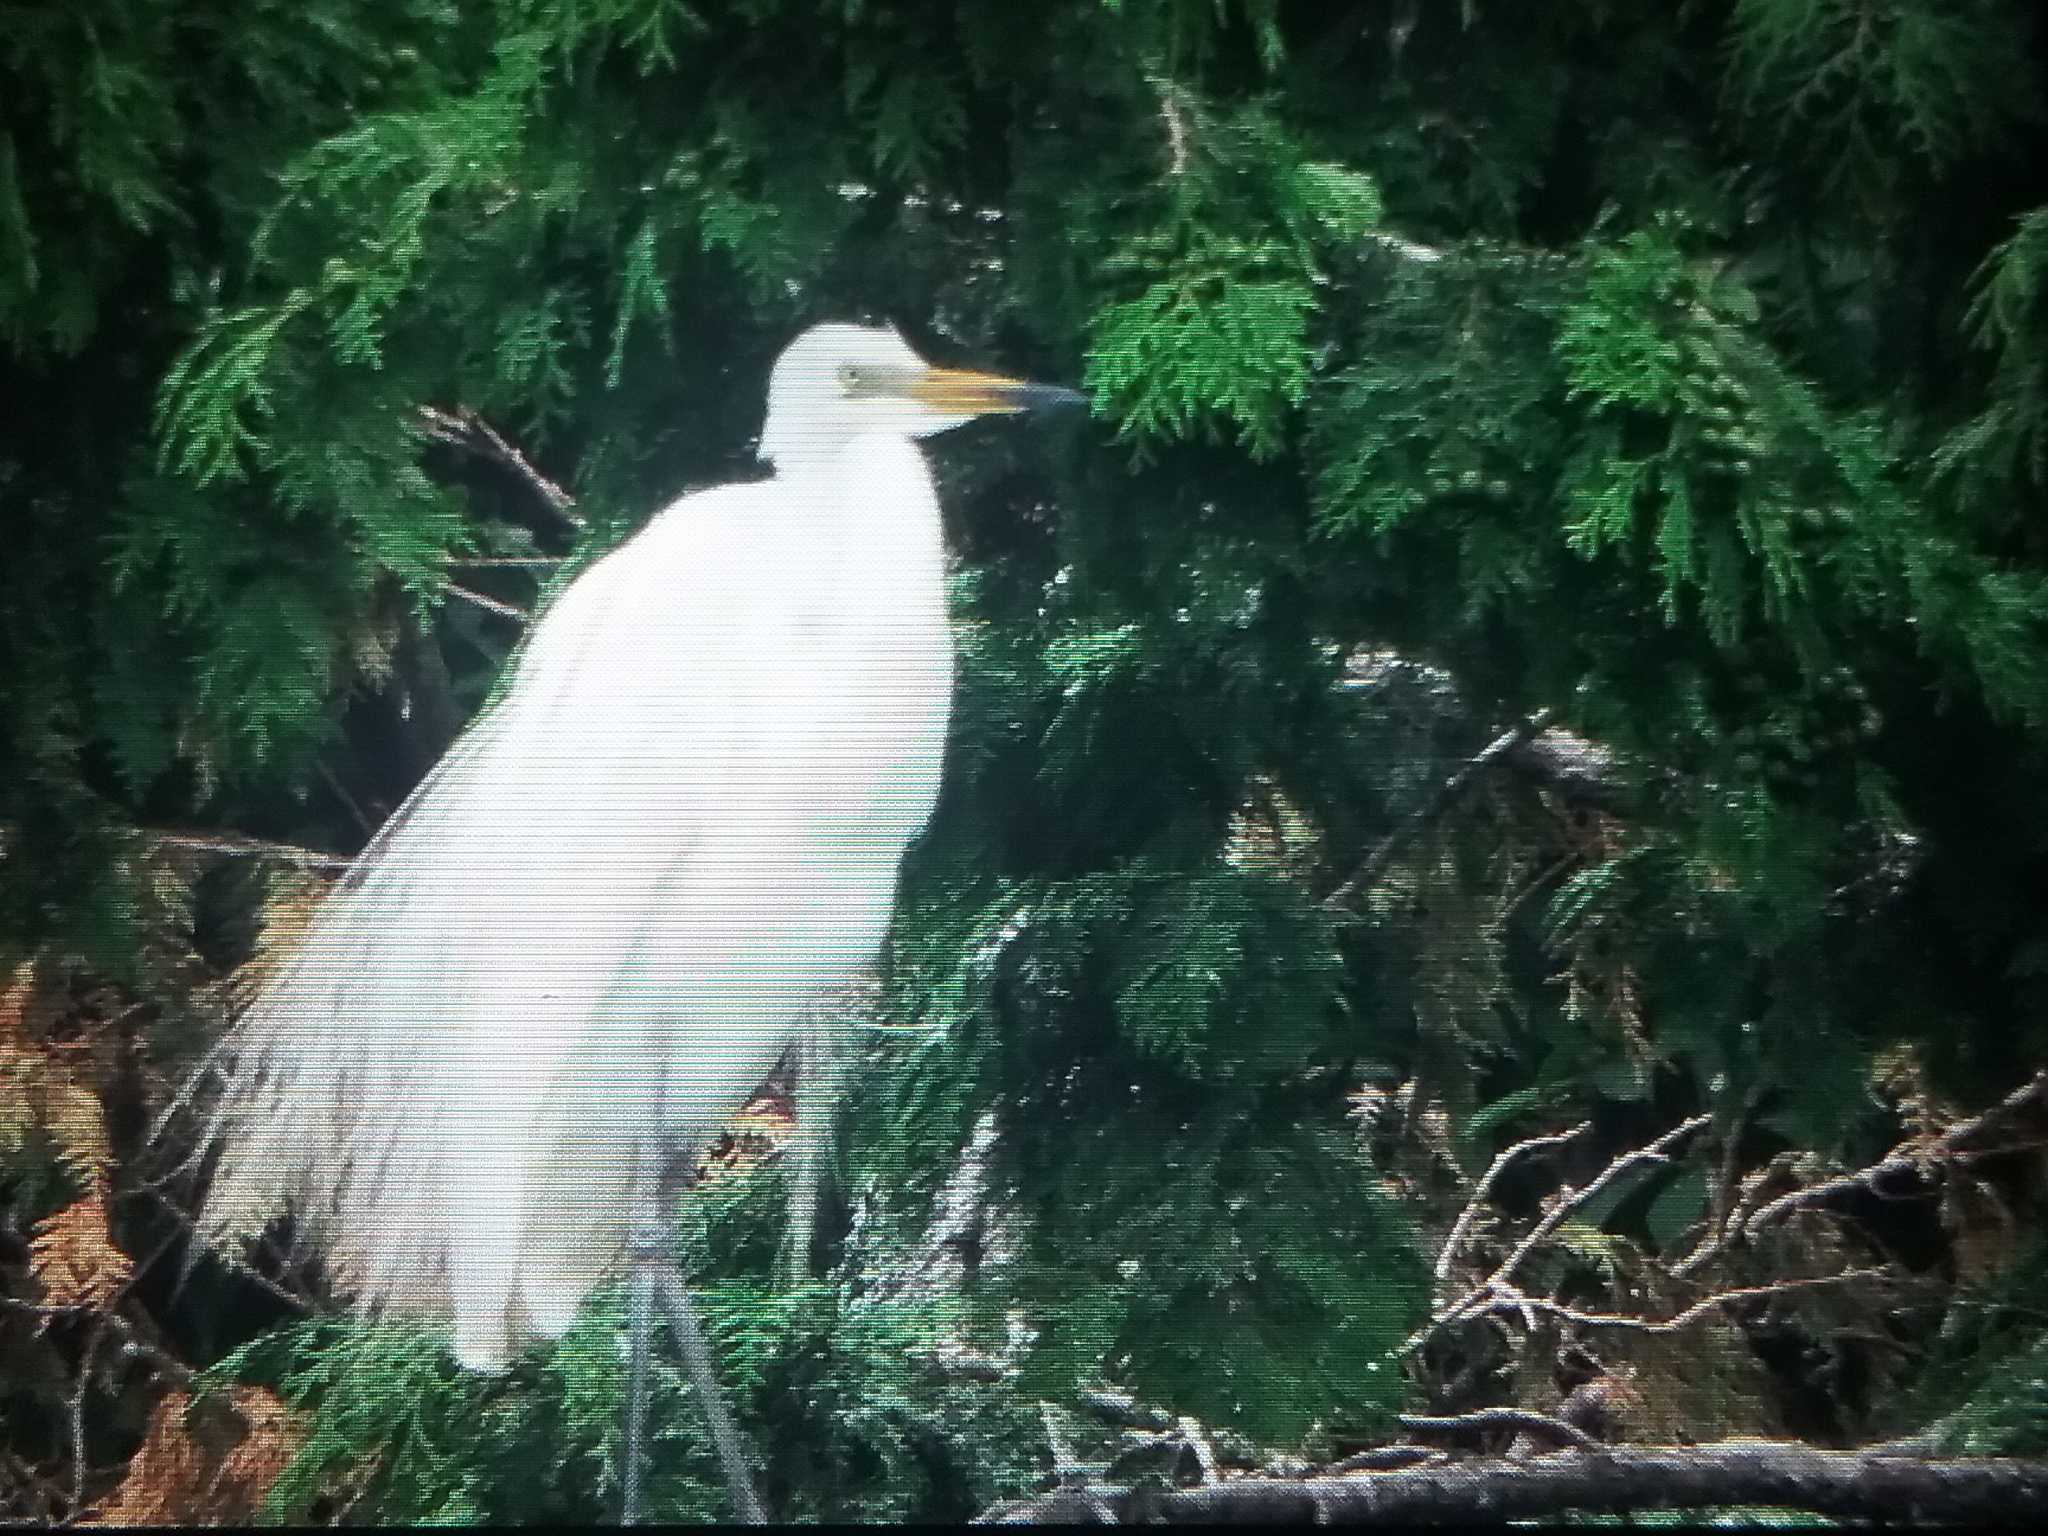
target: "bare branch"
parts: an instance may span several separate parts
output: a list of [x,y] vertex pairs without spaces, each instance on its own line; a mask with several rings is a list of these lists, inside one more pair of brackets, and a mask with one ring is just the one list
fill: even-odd
[[1515,1272],[1562,1224],[1625,1175],[1642,1166],[1667,1162],[1670,1151],[1678,1142],[1712,1121],[1710,1115],[1703,1114],[1690,1118],[1645,1147],[1616,1158],[1582,1190],[1561,1189],[1559,1198],[1494,1272],[1453,1305],[1438,1310],[1432,1318],[1405,1341],[1401,1354],[1413,1354],[1446,1325],[1493,1313],[1518,1311],[1530,1332],[1536,1327],[1536,1314],[1547,1306],[1527,1296],[1512,1280]]
[[1495,1282],[1507,1281],[1535,1248],[1545,1241],[1572,1215],[1586,1206],[1622,1177],[1640,1167],[1668,1162],[1670,1150],[1679,1142],[1712,1122],[1710,1115],[1700,1114],[1685,1121],[1646,1147],[1616,1159],[1581,1191],[1560,1193],[1564,1196],[1542,1218],[1492,1277]]
[[1556,712],[1546,706],[1496,738],[1459,768],[1424,806],[1415,811],[1381,841],[1355,873],[1338,886],[1321,904],[1326,911],[1340,911],[1361,891],[1369,887],[1404,844],[1443,815],[1482,773],[1547,727]]
[[1133,1520],[1140,1514],[1169,1522],[1274,1522],[1384,1526],[1419,1524],[1496,1524],[1575,1512],[1616,1513],[1638,1509],[1699,1509],[1732,1503],[1780,1505],[1850,1520],[2024,1526],[2048,1518],[2048,1462],[1991,1456],[1940,1461],[1861,1450],[1826,1450],[1780,1440],[1724,1440],[1703,1446],[1606,1446],[1521,1458],[1478,1456],[1349,1477],[1242,1478],[1191,1489],[1072,1487],[996,1506],[977,1517],[977,1524],[1044,1524]]
[[143,1361],[182,1388],[189,1388],[195,1379],[195,1372],[160,1348],[143,1340],[134,1326],[116,1312],[82,1304],[49,1305],[29,1302],[11,1297],[0,1297],[0,1308],[49,1321],[89,1318],[94,1320],[95,1331],[88,1350],[96,1353],[102,1333],[111,1333],[120,1342],[122,1358]]
[[1321,1475],[1334,1476],[1357,1472],[1375,1472],[1401,1469],[1432,1461],[1440,1462],[1448,1459],[1446,1452],[1416,1445],[1391,1445],[1371,1448],[1346,1457],[1322,1470]]
[[1168,81],[1161,79],[1153,82],[1159,93],[1160,113],[1167,132],[1169,152],[1169,174],[1176,178],[1184,176],[1188,168],[1190,156],[1190,135],[1186,120],[1176,96],[1176,88]]
[[1821,1204],[1861,1189],[1879,1193],[1879,1184],[1890,1178],[1924,1176],[1926,1163],[1942,1159],[1975,1160],[2018,1149],[2007,1147],[1973,1148],[1966,1144],[2042,1097],[2048,1086],[2048,1072],[2044,1072],[1976,1117],[1959,1123],[1931,1142],[1906,1145],[1883,1160],[1860,1171],[1796,1190],[1769,1202],[1749,1216],[1742,1226],[1743,1236],[1754,1238],[1762,1229],[1800,1209]]
[[85,1400],[88,1395],[96,1356],[107,1329],[104,1318],[90,1332],[78,1369],[78,1379],[68,1405],[72,1455],[71,1482],[71,1516],[74,1522],[84,1509],[87,1468],[87,1449],[85,1435]]
[[1368,231],[1364,237],[1368,241],[1402,260],[1424,264],[1433,264],[1443,260],[1447,253],[1443,250],[1386,231]]
[[1042,1400],[1039,1404],[1039,1414],[1052,1460],[1054,1481],[1063,1485],[1077,1485],[1086,1481],[1085,1470],[1074,1456],[1070,1443],[1058,1424],[1054,1405]]
[[519,477],[561,522],[578,531],[586,526],[586,520],[576,511],[574,498],[540,471],[520,451],[469,407],[459,405],[450,411],[422,405],[418,410],[429,438],[499,464]]
[[1202,1426],[1193,1417],[1183,1416],[1178,1421],[1178,1432],[1183,1441],[1193,1450],[1202,1484],[1216,1483],[1220,1477],[1216,1452]]
[[1078,1401],[1093,1414],[1106,1422],[1121,1426],[1163,1432],[1174,1428],[1174,1418],[1163,1411],[1144,1407],[1128,1394],[1104,1390],[1089,1390],[1078,1393]]
[[1561,1133],[1530,1138],[1507,1147],[1497,1155],[1477,1184],[1470,1199],[1459,1215],[1437,1259],[1434,1272],[1437,1288],[1436,1304],[1442,1306],[1442,1290],[1447,1283],[1451,1264],[1469,1236],[1480,1208],[1489,1197],[1499,1177],[1515,1161],[1525,1156],[1567,1145],[1590,1128],[1591,1121],[1585,1121]]
[[[1511,1287],[1470,1316],[1527,1310],[1581,1327],[1628,1330],[1649,1334],[1673,1334],[1691,1326],[1723,1307],[1769,1297],[1830,1288],[1877,1279],[1903,1283],[1909,1279],[1885,1267],[1854,1269],[1839,1274],[1774,1282],[1755,1286],[1734,1288],[1702,1298],[1668,1319],[1651,1319],[1625,1314],[1586,1311],[1543,1298],[1530,1297]],[[1939,1284],[1930,1279],[1919,1283]]]
[[292,844],[225,831],[184,831],[171,829],[137,828],[141,835],[159,845],[192,851],[237,856],[274,858],[312,869],[344,870],[352,861],[347,857]]
[[375,829],[357,802],[323,758],[315,761],[316,770],[323,781],[348,813],[351,819],[366,839],[374,835]]
[[1400,1415],[1396,1418],[1400,1426],[1412,1434],[1427,1436],[1454,1435],[1476,1430],[1509,1430],[1545,1441],[1553,1446],[1583,1450],[1600,1450],[1601,1442],[1573,1425],[1553,1416],[1531,1410],[1508,1407],[1491,1407],[1451,1416]]
[[1749,1090],[1724,1136],[1721,1158],[1704,1235],[1695,1250],[1672,1268],[1672,1274],[1679,1277],[1689,1276],[1721,1253],[1741,1226],[1744,1209],[1740,1193],[1739,1149],[1744,1130],[1763,1097],[1763,1088],[1759,1085]]
[[991,1508],[976,1523],[1105,1522],[1145,1515],[1167,1521],[1328,1523],[1402,1525],[1450,1522],[1495,1525],[1504,1520],[1541,1518],[1569,1511],[1621,1513],[1645,1508],[1694,1509],[1731,1505],[1777,1505],[1851,1519],[2021,1526],[2048,1518],[2048,1461],[1986,1458],[1938,1461],[1861,1451],[1823,1450],[1792,1442],[1740,1439],[1690,1446],[1623,1446],[1559,1452],[1528,1458],[1468,1458],[1360,1475],[1278,1479],[1240,1478],[1202,1487],[1138,1490],[1106,1486],[1073,1487]]
[[441,589],[486,611],[523,623],[529,622],[532,616],[530,612],[513,604],[507,603],[449,580]]

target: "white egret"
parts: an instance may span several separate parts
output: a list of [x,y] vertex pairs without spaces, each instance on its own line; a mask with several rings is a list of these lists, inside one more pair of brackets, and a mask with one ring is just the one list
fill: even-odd
[[773,478],[685,495],[571,583],[535,624],[506,687],[389,820],[315,912],[304,937],[238,1022],[212,1133],[223,1146],[203,1219],[211,1232],[247,1231],[286,1206],[363,1307],[451,1317],[456,1355],[468,1367],[498,1370],[528,1341],[557,1339],[648,1215],[658,1172],[708,1145],[802,1033],[806,1007],[869,963],[889,924],[902,854],[928,818],[939,787],[953,676],[939,507],[917,439],[987,414],[1080,400],[1072,391],[928,365],[893,331],[827,323],[798,337],[774,365],[760,450]]

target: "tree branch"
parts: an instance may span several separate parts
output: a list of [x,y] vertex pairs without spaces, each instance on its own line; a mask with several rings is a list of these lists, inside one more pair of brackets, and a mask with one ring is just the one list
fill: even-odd
[[0,1308],[49,1321],[89,1318],[95,1321],[88,1357],[96,1353],[102,1336],[111,1332],[120,1343],[122,1359],[141,1360],[182,1388],[191,1388],[196,1373],[163,1350],[143,1340],[134,1326],[116,1312],[82,1304],[51,1305],[30,1302],[10,1297],[0,1297]]
[[1399,1415],[1396,1422],[1404,1429],[1418,1436],[1456,1435],[1471,1431],[1508,1429],[1544,1441],[1555,1447],[1592,1451],[1601,1449],[1601,1442],[1573,1425],[1551,1415],[1514,1407],[1490,1407],[1450,1416]]
[[442,589],[451,595],[491,613],[523,623],[529,622],[532,616],[528,610],[481,593],[452,581],[444,582]]
[[1525,1459],[1474,1458],[1358,1475],[1279,1479],[1240,1478],[1208,1486],[1165,1490],[1092,1486],[1068,1488],[990,1508],[976,1523],[1102,1523],[1145,1517],[1166,1521],[1344,1523],[1348,1524],[1487,1523],[1552,1516],[1571,1511],[1616,1513],[1649,1509],[1698,1509],[1732,1505],[1775,1505],[1844,1518],[1897,1522],[1981,1522],[2007,1526],[2048,1518],[2048,1462],[1994,1458],[1935,1461],[1864,1451],[1827,1451],[1791,1442],[1737,1439],[1697,1446],[1617,1447],[1558,1452]]
[[159,845],[192,851],[247,857],[271,857],[312,869],[343,870],[352,862],[350,858],[297,845],[222,831],[181,831],[173,829],[137,828],[144,837]]
[[1969,1148],[1965,1144],[2042,1097],[2048,1086],[2048,1072],[2044,1072],[1976,1117],[1959,1123],[1931,1142],[1910,1150],[1896,1150],[1883,1160],[1860,1171],[1795,1190],[1764,1205],[1749,1216],[1740,1229],[1745,1237],[1753,1238],[1760,1230],[1802,1208],[1826,1203],[1838,1197],[1862,1189],[1877,1193],[1879,1184],[1887,1178],[1923,1175],[1926,1163],[1942,1158],[1971,1159],[1994,1156],[2010,1149],[2004,1147]]
[[1589,1129],[1592,1122],[1585,1121],[1564,1132],[1532,1138],[1513,1144],[1497,1155],[1475,1188],[1470,1200],[1460,1213],[1437,1259],[1434,1272],[1438,1293],[1434,1300],[1439,1307],[1443,1302],[1442,1291],[1448,1280],[1450,1264],[1468,1237],[1479,1210],[1489,1196],[1500,1175],[1517,1159],[1536,1152],[1564,1146]]
[[1326,911],[1340,911],[1361,891],[1370,886],[1404,844],[1444,814],[1483,772],[1547,727],[1556,712],[1548,707],[1539,710],[1496,738],[1447,779],[1427,804],[1415,811],[1381,841],[1355,873],[1336,888],[1321,904]]
[[1617,1158],[1581,1191],[1560,1191],[1563,1197],[1551,1208],[1495,1272],[1490,1283],[1506,1282],[1535,1248],[1550,1237],[1569,1217],[1592,1201],[1623,1176],[1639,1167],[1668,1161],[1670,1149],[1694,1132],[1711,1123],[1711,1115],[1701,1114],[1688,1119],[1646,1147]]
[[1551,1237],[1562,1224],[1627,1173],[1643,1165],[1666,1162],[1674,1144],[1711,1122],[1711,1115],[1701,1114],[1684,1122],[1645,1147],[1618,1157],[1581,1190],[1560,1190],[1560,1197],[1494,1272],[1453,1305],[1441,1309],[1403,1344],[1403,1355],[1413,1353],[1445,1326],[1493,1312],[1519,1311],[1533,1329],[1536,1312],[1555,1310],[1555,1304],[1532,1299],[1513,1282],[1512,1276],[1538,1246]]
[[1901,1280],[1905,1278],[1886,1268],[1860,1268],[1836,1274],[1733,1288],[1704,1297],[1667,1319],[1650,1319],[1626,1314],[1587,1311],[1544,1298],[1531,1297],[1514,1288],[1503,1288],[1499,1297],[1466,1317],[1526,1310],[1582,1327],[1629,1330],[1650,1334],[1678,1333],[1724,1306],[1786,1294],[1836,1287],[1868,1280]]
[[463,450],[507,469],[520,479],[564,525],[580,532],[587,522],[576,510],[574,498],[559,485],[543,474],[515,447],[470,407],[458,406],[451,411],[422,405],[418,412],[430,439]]

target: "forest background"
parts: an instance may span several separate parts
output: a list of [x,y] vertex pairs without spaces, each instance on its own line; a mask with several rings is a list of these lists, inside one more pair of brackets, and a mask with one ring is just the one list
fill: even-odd
[[[1933,1456],[2048,1452],[2043,1077],[2048,971],[2048,41],[2028,0],[1327,0],[492,0],[13,0],[0,12],[0,1147],[0,1511],[10,1518],[592,1519],[617,1499],[618,1298],[500,1380],[459,1373],[432,1328],[351,1322],[278,1246],[184,1270],[192,1180],[146,1132],[331,876],[459,732],[549,593],[683,490],[751,474],[767,363],[813,319],[889,320],[937,358],[1086,385],[1094,413],[1078,426],[972,429],[937,445],[963,661],[945,790],[876,982],[809,1281],[775,1281],[788,1106],[772,1084],[699,1180],[686,1255],[773,1509],[786,1517],[956,1518],[1075,1479],[1162,1486],[1324,1465],[1465,1414],[1443,1445],[1476,1453],[1578,1433],[1617,1445],[1760,1436],[1844,1449],[1897,1439]],[[724,1495],[687,1393],[660,1378],[655,1513],[720,1517]]]

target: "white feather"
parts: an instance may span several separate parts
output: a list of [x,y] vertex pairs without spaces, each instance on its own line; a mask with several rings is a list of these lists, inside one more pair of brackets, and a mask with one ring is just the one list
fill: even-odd
[[700,1149],[761,1084],[819,993],[847,982],[871,959],[889,921],[901,855],[928,817],[938,791],[952,674],[939,513],[927,467],[910,437],[959,419],[874,418],[830,384],[848,354],[922,366],[894,334],[825,326],[798,339],[776,369],[764,439],[780,466],[775,479],[685,496],[573,583],[536,624],[502,699],[459,740],[321,905],[300,948],[236,1026],[233,1073],[214,1126],[224,1143],[205,1218],[213,1231],[246,1230],[288,1204],[364,1305],[451,1316],[462,1361],[494,1369],[529,1339],[558,1337],[624,1246],[644,1152]]

